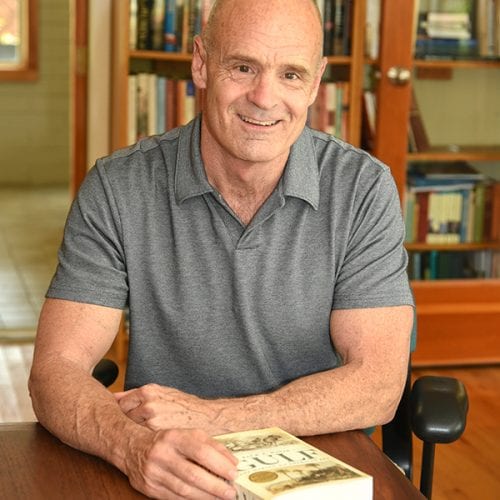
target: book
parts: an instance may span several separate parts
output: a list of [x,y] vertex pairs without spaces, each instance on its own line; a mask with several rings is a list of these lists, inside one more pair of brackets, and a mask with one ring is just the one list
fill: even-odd
[[409,119],[410,139],[410,148],[420,152],[426,151],[430,149],[430,142],[427,134],[414,89],[412,88]]
[[138,0],[130,0],[129,15],[129,49],[134,51],[137,47],[137,4]]
[[235,482],[239,500],[302,499],[321,500],[326,499],[344,500],[353,499],[362,500],[373,499],[373,478],[366,474],[320,450],[279,428],[269,428],[222,435],[215,438],[229,449],[239,460],[238,468],[239,474]]
[[486,179],[486,175],[476,169],[470,164],[464,161],[452,161],[448,162],[440,162],[410,163],[410,176],[419,176],[424,177],[429,180],[450,180],[448,179],[464,181],[483,181]]
[[154,0],[151,9],[150,20],[151,42],[151,48],[154,50],[160,51],[164,49],[164,31],[165,7],[165,0]]
[[153,0],[137,0],[137,6],[136,33],[137,37],[136,46],[137,50],[150,50],[152,47],[151,19],[153,6]]
[[379,35],[380,27],[381,5],[381,0],[367,0],[366,5],[365,37],[365,55],[372,59],[377,59],[379,54]]
[[469,15],[467,12],[446,13],[440,12],[429,12],[427,18],[427,24],[426,28],[428,37],[433,38],[463,40],[471,38],[471,25]]
[[164,50],[171,52],[176,51],[177,47],[176,17],[176,13],[177,9],[176,0],[165,0],[165,8],[164,31]]

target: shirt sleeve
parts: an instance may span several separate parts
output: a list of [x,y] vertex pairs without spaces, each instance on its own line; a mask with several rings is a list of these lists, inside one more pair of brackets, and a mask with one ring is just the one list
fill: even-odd
[[87,175],[71,207],[65,226],[63,241],[58,254],[58,267],[45,297],[63,299],[123,309],[127,305],[128,285],[120,220],[117,208],[110,185],[106,178],[105,169],[98,163]]
[[415,305],[407,274],[408,257],[404,245],[405,231],[397,189],[389,170],[385,168],[375,181],[366,182],[362,175],[358,182],[358,188],[349,221],[349,234],[344,256],[337,277],[333,305],[334,309],[393,306],[394,305]]

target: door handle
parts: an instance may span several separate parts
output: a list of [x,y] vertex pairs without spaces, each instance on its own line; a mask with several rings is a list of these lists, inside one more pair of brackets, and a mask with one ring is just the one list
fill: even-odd
[[411,71],[407,68],[402,67],[398,66],[392,66],[387,72],[387,76],[391,83],[398,86],[402,86],[408,84],[411,78]]

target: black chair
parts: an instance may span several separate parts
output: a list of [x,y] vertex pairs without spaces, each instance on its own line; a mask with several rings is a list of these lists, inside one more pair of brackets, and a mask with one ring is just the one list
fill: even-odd
[[[385,454],[402,469],[408,478],[412,481],[412,465],[413,461],[412,432],[423,442],[422,466],[420,484],[420,491],[430,500],[432,489],[435,444],[440,443],[450,443],[458,439],[462,434],[465,428],[468,408],[468,400],[466,390],[462,382],[454,378],[446,377],[424,376],[417,379],[412,387],[411,380],[411,370],[409,369],[403,395],[393,420],[382,426],[382,447]],[[94,367],[93,376],[107,387],[114,382],[118,374],[118,367],[114,362],[108,359],[103,359]]]
[[466,389],[462,382],[453,377],[433,376],[424,376],[417,379],[412,386],[410,373],[409,369],[403,395],[393,420],[382,426],[382,446],[384,453],[396,463],[404,472],[408,478],[412,481],[412,465],[413,459],[412,434],[416,435],[423,442],[422,463],[420,481],[420,490],[425,497],[431,499],[432,492],[435,445],[439,443],[450,443],[458,439],[462,434],[465,428],[468,409],[468,399]]

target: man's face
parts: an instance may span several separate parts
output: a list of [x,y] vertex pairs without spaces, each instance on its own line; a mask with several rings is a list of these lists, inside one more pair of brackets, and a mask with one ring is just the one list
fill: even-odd
[[318,48],[316,33],[302,16],[279,16],[269,12],[258,15],[244,9],[229,15],[222,36],[219,28],[216,42],[207,57],[202,86],[206,86],[207,92],[202,140],[210,152],[228,159],[236,159],[254,163],[287,158],[291,146],[300,134],[306,122],[308,106],[314,101],[324,67]]

